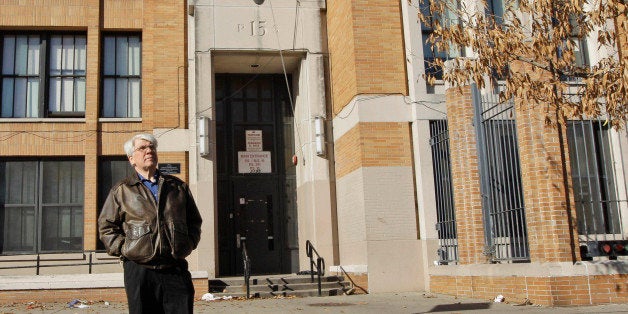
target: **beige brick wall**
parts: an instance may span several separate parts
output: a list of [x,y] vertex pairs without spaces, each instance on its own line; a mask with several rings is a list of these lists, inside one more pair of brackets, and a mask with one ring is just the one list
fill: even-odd
[[[0,28],[7,30],[51,31],[56,30],[85,31],[88,39],[87,56],[86,109],[84,122],[0,122],[0,137],[3,141],[0,147],[0,156],[24,157],[29,156],[75,156],[85,158],[85,249],[94,249],[96,244],[95,228],[97,199],[97,172],[98,156],[111,155],[123,155],[122,144],[132,135],[139,132],[151,132],[156,128],[186,128],[187,96],[186,71],[186,0],[160,1],[150,0],[8,0],[0,2]],[[141,32],[142,38],[142,122],[98,122],[100,112],[100,48],[103,34],[122,31]],[[186,152],[162,154],[162,162],[182,162],[182,177],[187,180]]]
[[339,113],[349,102],[354,96],[361,94],[407,94],[407,84],[401,12],[400,3],[396,1],[384,0],[371,0],[357,1],[329,1],[327,10],[328,44],[330,53],[333,107],[334,114]]

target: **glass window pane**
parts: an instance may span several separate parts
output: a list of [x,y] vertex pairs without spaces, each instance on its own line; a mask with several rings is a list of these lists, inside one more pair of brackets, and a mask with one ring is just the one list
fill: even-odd
[[128,79],[117,79],[116,82],[116,89],[115,112],[115,117],[127,117],[127,109],[128,109],[127,105],[128,99],[127,100],[128,92]]
[[75,36],[75,62],[74,60],[75,67],[75,75],[86,75],[86,41],[87,41],[85,36]]
[[51,75],[60,75],[62,67],[62,44],[60,36],[53,36],[50,41],[50,58],[49,62],[50,66],[49,65]]
[[42,250],[47,251],[67,251],[82,250],[82,242],[83,217],[81,208],[74,206],[52,206],[43,208],[42,219],[45,223],[42,224]]
[[27,68],[28,46],[27,36],[18,36],[16,39],[16,47],[15,52],[16,50],[15,61],[15,69],[14,74],[23,75],[27,74]]
[[122,156],[112,160],[104,160],[100,162],[98,186],[99,194],[99,204],[98,208],[101,208],[112,186],[119,181],[133,173],[134,171],[126,157]]
[[103,117],[115,117],[115,79],[104,79],[103,96]]
[[27,90],[28,94],[26,107],[27,106],[28,117],[39,117],[39,78],[29,78],[28,83]]
[[74,64],[74,36],[64,36],[63,39],[63,74],[73,74]]
[[84,182],[84,163],[80,161],[42,161],[42,201],[42,250],[82,250]]
[[230,104],[231,104],[231,113],[232,121],[236,122],[240,122],[244,120],[244,103],[241,101],[237,101],[233,100]]
[[85,110],[85,103],[86,85],[85,78],[77,78],[74,85],[74,94],[75,110],[80,112],[84,112]]
[[72,194],[70,200],[72,203],[76,203],[83,204],[84,200],[84,162],[80,161],[72,161],[71,164],[71,172],[72,190]]
[[73,100],[74,92],[74,80],[71,78],[63,78],[63,85],[62,83],[63,91],[62,104],[62,109],[60,110],[68,112],[73,111],[73,106],[74,98]]
[[117,37],[116,40],[116,75],[129,75],[128,68],[128,55],[129,51],[128,42],[128,37]]
[[58,203],[61,201],[59,197],[59,190],[64,188],[59,179],[60,173],[59,167],[58,163],[54,162],[44,162],[42,172],[42,200],[45,204],[54,203]]
[[23,78],[19,78],[15,80],[14,90],[15,92],[13,96],[14,100],[13,105],[14,110],[13,117],[26,117],[27,88],[27,80]]
[[265,122],[272,122],[274,117],[272,108],[273,110],[272,102],[270,101],[263,101],[261,102],[262,112],[262,121]]
[[129,117],[140,117],[141,92],[140,87],[140,79],[130,79],[129,82],[130,86],[129,91]]
[[246,121],[251,122],[258,122],[260,121],[259,114],[259,104],[256,102],[251,102],[251,101],[246,103]]
[[2,187],[0,191],[0,211],[2,234],[4,241],[0,241],[0,246],[1,252],[25,252],[34,251],[35,247],[35,212],[34,208],[35,204],[36,172],[37,166],[35,162],[0,162],[0,183]]
[[39,75],[40,57],[40,41],[39,36],[30,36],[28,44],[28,70],[27,74],[32,75]]
[[272,80],[262,80],[261,82],[260,80],[261,97],[266,98],[271,98],[272,96],[273,87],[271,81]]
[[1,200],[7,204],[29,204],[31,205],[35,203],[35,198],[36,176],[37,166],[36,162],[6,162],[0,164],[3,168],[0,168],[0,182],[3,186]]
[[15,48],[16,40],[15,36],[5,36],[3,43],[3,57],[2,74],[14,74]]
[[129,39],[129,62],[128,75],[141,75],[141,43],[139,37],[135,36],[131,36]]
[[35,233],[36,229],[35,218],[35,211],[33,207],[6,207],[4,211],[3,230],[4,242],[2,246],[2,252],[35,252]]
[[1,117],[13,117],[13,105],[14,101],[13,97],[14,79],[9,78],[5,78],[2,82],[2,108]]
[[49,83],[50,88],[49,89],[49,110],[53,112],[57,112],[61,110],[61,80],[58,76],[54,78],[50,78]]
[[104,75],[114,75],[115,73],[116,54],[115,51],[115,37],[105,37],[104,44],[103,52],[104,56]]

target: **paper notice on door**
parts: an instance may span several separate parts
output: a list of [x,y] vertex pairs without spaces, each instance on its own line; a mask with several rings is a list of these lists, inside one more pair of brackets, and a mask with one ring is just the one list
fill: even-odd
[[271,160],[271,155],[270,151],[251,152],[249,151],[238,151],[238,173],[272,173]]
[[246,151],[249,152],[261,152],[263,149],[263,143],[262,130],[246,130],[245,133],[246,147]]

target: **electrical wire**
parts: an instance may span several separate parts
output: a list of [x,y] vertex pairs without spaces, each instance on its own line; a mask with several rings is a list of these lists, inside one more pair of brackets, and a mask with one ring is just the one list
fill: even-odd
[[[279,32],[276,21],[274,9],[272,4],[272,0],[269,0],[269,3],[273,20],[273,28],[274,28],[277,41],[277,49],[278,47],[280,57],[287,91],[293,116],[293,119],[295,123],[295,130],[297,134],[297,147],[300,147],[302,160],[305,162],[305,158],[303,150],[301,146],[301,138],[299,130],[299,126],[296,122],[296,116],[294,103],[289,83],[282,50],[280,41],[279,36]],[[295,20],[299,17],[295,16]]]

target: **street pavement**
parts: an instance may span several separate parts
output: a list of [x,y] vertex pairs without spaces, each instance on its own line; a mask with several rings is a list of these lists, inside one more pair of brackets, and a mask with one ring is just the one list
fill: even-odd
[[[533,305],[520,305],[506,301],[499,303],[489,300],[471,299],[417,292],[405,292],[403,293],[376,293],[360,295],[350,295],[319,297],[295,298],[237,299],[207,301],[199,300],[195,302],[195,313],[342,313],[377,314],[384,313],[388,314],[399,313],[482,313],[486,312],[503,313],[628,313],[628,304],[569,307],[552,308]],[[65,302],[40,304],[35,301],[27,303],[19,303],[8,305],[0,305],[0,313],[127,313],[127,306],[123,303],[106,302],[106,300],[77,302],[73,300]],[[79,307],[69,308],[70,303]]]

